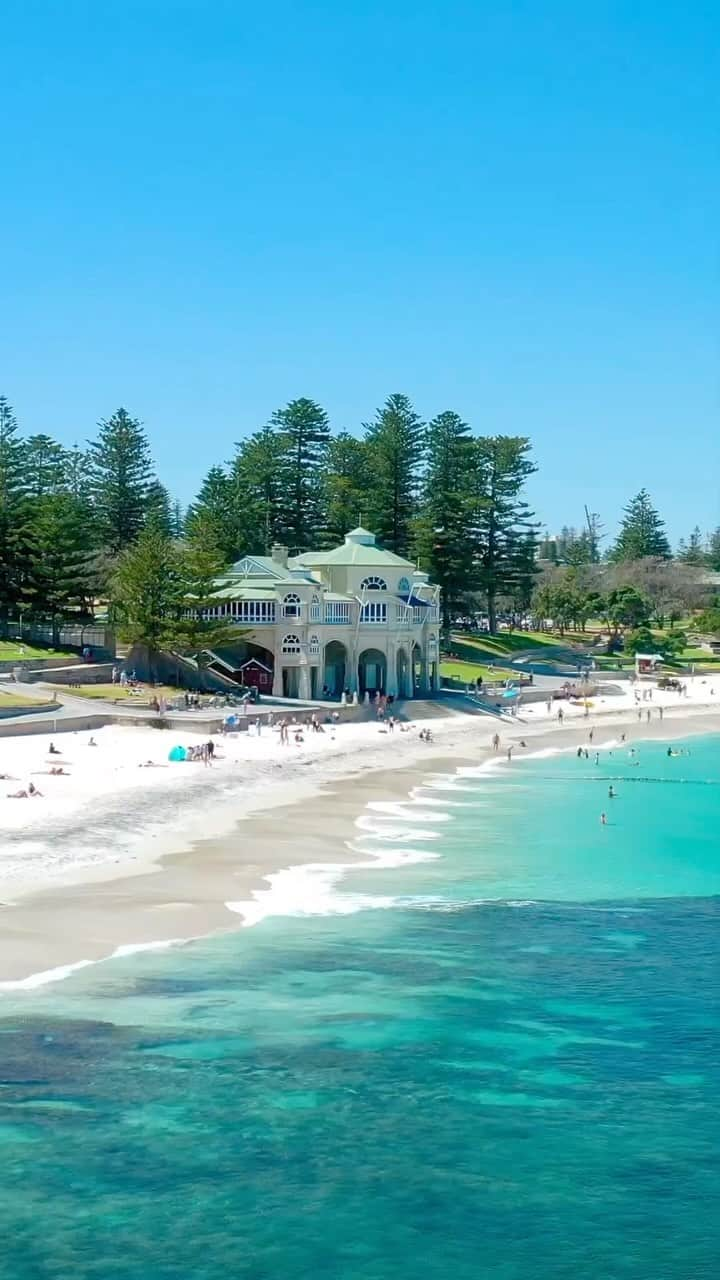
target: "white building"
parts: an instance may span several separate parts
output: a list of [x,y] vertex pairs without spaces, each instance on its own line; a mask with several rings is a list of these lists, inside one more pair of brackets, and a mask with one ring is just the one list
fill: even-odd
[[272,695],[307,699],[356,691],[360,696],[378,691],[401,698],[427,694],[439,689],[439,589],[409,561],[378,546],[374,535],[360,527],[347,534],[343,545],[328,551],[308,552],[289,559],[287,547],[274,545],[271,556],[244,556],[218,581],[217,604],[209,611],[212,616],[236,620],[243,633],[238,645],[238,665],[224,656],[211,664]]

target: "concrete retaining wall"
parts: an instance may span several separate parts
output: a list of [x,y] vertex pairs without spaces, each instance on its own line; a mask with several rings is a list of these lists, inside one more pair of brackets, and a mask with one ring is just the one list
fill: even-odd
[[38,703],[31,706],[23,707],[3,707],[0,700],[0,720],[6,720],[8,719],[41,713],[57,711],[58,705],[56,702]]

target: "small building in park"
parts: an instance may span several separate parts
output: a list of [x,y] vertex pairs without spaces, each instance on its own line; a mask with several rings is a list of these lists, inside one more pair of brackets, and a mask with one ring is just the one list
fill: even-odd
[[646,654],[636,653],[635,658],[635,670],[636,676],[651,676],[657,673],[664,661],[662,654]]
[[379,692],[401,698],[429,695],[440,688],[439,645],[439,589],[410,561],[380,547],[372,533],[360,526],[347,534],[341,546],[291,557],[286,546],[276,544],[269,555],[244,555],[219,578],[209,616],[238,624],[238,644],[229,658],[227,645],[208,665],[275,696],[309,699]]

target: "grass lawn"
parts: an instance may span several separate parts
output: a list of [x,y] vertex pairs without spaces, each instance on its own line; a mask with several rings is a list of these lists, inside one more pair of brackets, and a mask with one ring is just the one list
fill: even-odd
[[45,686],[61,694],[65,693],[71,696],[97,700],[116,701],[131,701],[140,704],[145,703],[154,696],[158,698],[173,699],[184,691],[174,687],[159,685],[152,688],[144,685],[140,694],[131,694],[129,689],[110,683],[100,683],[72,687],[65,685],[53,685]]
[[40,648],[27,644],[21,644],[15,641],[0,641],[0,661],[14,661],[19,659],[76,658],[79,663],[81,659],[78,654],[71,651],[56,650],[51,648]]
[[519,681],[519,673],[499,666],[489,666],[479,663],[473,663],[449,659],[441,660],[440,671],[442,677],[457,679],[469,683],[474,683],[479,676],[486,682],[503,680],[508,677]]
[[536,649],[563,648],[568,649],[579,643],[589,648],[593,639],[591,632],[584,635],[568,633],[562,638],[558,634],[535,632],[502,632],[492,636],[487,633],[468,633],[457,631],[452,633],[451,643],[459,646],[470,646],[489,656],[498,657],[508,657],[520,652],[527,652]]
[[32,707],[38,705],[42,705],[51,699],[41,697],[37,699],[30,698],[26,696],[12,692],[6,691],[4,687],[0,687],[0,711],[12,708],[17,708]]
[[714,654],[699,648],[687,648],[679,653],[679,657],[682,662],[689,663],[694,663],[700,665],[713,667],[714,666],[720,665],[720,654]]

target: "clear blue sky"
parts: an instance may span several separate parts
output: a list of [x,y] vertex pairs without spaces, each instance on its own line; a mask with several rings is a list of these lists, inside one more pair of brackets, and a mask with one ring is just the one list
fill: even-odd
[[530,434],[541,470],[531,486],[538,513],[551,529],[580,517],[586,500],[612,527],[626,498],[646,483],[676,538],[695,524],[720,524],[719,334],[720,14],[716,0],[596,0],[504,0],[244,4],[238,0],[5,0],[0,11],[2,86],[0,236],[0,388],[13,402],[25,431],[47,430],[68,443],[92,436],[95,422],[122,404],[146,423],[161,476],[183,502],[191,498],[204,471],[292,396],[307,395],[325,404],[335,425],[357,430],[389,392],[405,391],[426,416],[455,407],[480,431]]

